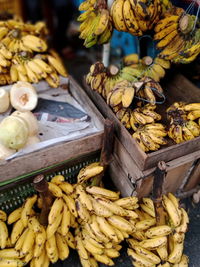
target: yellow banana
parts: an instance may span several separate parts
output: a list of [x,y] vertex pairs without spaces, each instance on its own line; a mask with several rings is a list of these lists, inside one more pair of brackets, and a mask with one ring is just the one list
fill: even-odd
[[[79,200],[80,199],[76,199],[75,202],[76,209],[80,218],[85,222],[90,223],[91,223],[91,217],[88,210],[85,208]],[[95,207],[94,210],[96,211]]]
[[40,233],[36,233],[35,240],[34,252],[33,253],[34,257],[36,257],[36,258],[40,256],[45,245],[46,239],[46,231],[44,227],[42,225],[42,231]]
[[21,235],[24,229],[24,225],[21,219],[19,220],[14,224],[11,234],[11,243],[14,245],[17,241]]
[[95,186],[88,186],[90,187],[86,187],[86,191],[91,194],[98,195],[96,196],[101,196],[108,199],[112,200],[116,201],[115,200],[119,199],[119,193],[103,188]]
[[95,259],[95,260],[104,264],[108,266],[113,266],[114,264],[114,263],[108,256],[104,255],[95,254],[93,255]]
[[100,19],[97,26],[94,31],[94,34],[97,35],[101,35],[106,29],[108,25],[110,17],[109,15],[109,11],[106,9],[102,9],[98,12],[100,12]]
[[100,227],[97,221],[97,217],[94,215],[92,215],[92,223],[90,225],[91,229],[96,237],[102,242],[106,242],[105,243],[109,242],[108,237],[107,239],[106,235],[104,235],[100,228]]
[[161,226],[156,226],[151,228],[147,230],[145,234],[147,236],[145,237],[152,238],[163,236],[169,235],[172,231],[171,227],[167,225],[159,225]]
[[67,243],[70,248],[75,249],[76,248],[75,239],[71,232],[69,230],[67,234],[65,235],[67,236],[64,236],[65,239]]
[[139,255],[132,250],[133,249],[128,248],[127,253],[127,254],[133,258],[133,260],[141,264],[141,266],[152,267],[156,265],[154,264],[153,263],[153,262],[149,260],[146,256],[143,256]]
[[57,175],[55,176],[51,179],[51,183],[58,185],[59,185],[63,182],[65,181],[65,177],[61,175]]
[[62,195],[62,191],[59,186],[51,182],[48,182],[48,187],[50,191],[54,196],[58,198],[62,197],[63,193]]
[[48,225],[46,231],[47,239],[51,238],[52,234],[53,236],[54,234],[57,230],[62,220],[62,216],[63,214],[61,213],[60,212],[54,220],[53,223],[49,224]]
[[47,56],[49,63],[53,66],[51,67],[55,68],[57,72],[61,75],[65,77],[69,76],[68,75],[65,68],[64,67],[60,59],[59,61],[58,58],[54,58],[54,57],[49,55]]
[[118,229],[126,232],[129,233],[133,232],[135,229],[126,219],[121,217],[117,215],[113,215],[107,218],[108,222],[116,228],[118,228]]
[[136,205],[138,201],[138,198],[136,197],[124,197],[126,198],[121,198],[115,201],[114,203],[121,207],[126,209],[127,207]]
[[103,172],[104,168],[98,164],[100,163],[98,162],[94,163],[93,163],[81,169],[77,177],[78,184],[79,183],[81,183],[93,177],[98,175]]
[[78,216],[76,208],[74,199],[70,196],[68,195],[63,194],[63,198],[69,209],[72,215],[74,215],[76,217]]
[[137,241],[133,239],[127,239],[128,243],[131,247],[131,248],[135,250],[138,255],[146,257],[150,261],[154,264],[159,264],[161,260],[160,259],[158,256],[146,249],[140,246],[138,241]]
[[174,264],[174,267],[188,267],[189,265],[188,266],[189,261],[188,257],[184,254],[183,254],[179,263]]
[[82,258],[86,260],[88,260],[89,256],[88,257],[88,253],[84,246],[80,233],[79,234],[75,236],[76,246],[77,251],[81,259]]
[[181,222],[181,218],[178,213],[177,209],[174,205],[173,203],[167,196],[163,195],[163,205],[167,212],[174,226],[175,227],[179,226]]
[[64,205],[63,214],[61,224],[61,232],[63,236],[66,236],[69,230],[70,226],[70,212],[67,207],[68,206]]
[[47,45],[45,41],[44,41],[40,38],[33,35],[28,35],[30,34],[26,35],[22,37],[22,41],[25,47],[29,48],[34,51],[38,52],[42,52],[46,51],[47,47]]
[[32,248],[34,244],[35,240],[35,235],[33,231],[34,230],[29,229],[26,235],[26,237],[23,243],[22,250],[21,250],[23,254],[27,254]]
[[181,218],[181,222],[179,226],[177,227],[176,228],[176,232],[180,233],[184,233],[186,232],[188,227],[189,219],[187,212],[182,208],[181,209],[182,214]]
[[112,240],[116,242],[118,242],[118,239],[116,234],[113,228],[107,221],[104,217],[101,217],[97,216],[96,219],[100,229],[103,233],[105,235],[111,239]]
[[58,249],[58,253],[59,259],[64,260],[68,258],[69,254],[69,249],[66,241],[65,241],[64,237],[57,233],[55,234],[56,240],[56,244]]
[[5,248],[7,244],[8,234],[8,230],[6,225],[5,222],[4,222],[0,220],[0,248],[3,249]]
[[135,227],[137,228],[135,229],[141,231],[146,230],[152,226],[156,224],[156,221],[153,217],[152,219],[148,219],[142,220],[136,223]]
[[46,242],[46,250],[49,260],[53,263],[57,262],[59,257],[58,256],[58,248],[57,248],[55,235],[52,235],[51,238],[49,238]]
[[48,216],[48,222],[49,224],[53,224],[57,218],[61,213],[61,212],[63,209],[64,203],[62,199],[60,198],[56,198],[52,206]]
[[22,208],[21,217],[21,221],[23,224],[25,228],[28,224],[28,220],[30,215],[31,215],[31,211],[33,206],[37,200],[37,195],[33,195],[32,197],[27,198]]
[[38,220],[34,215],[33,217],[29,218],[28,222],[28,226],[30,230],[31,228],[34,232],[35,233],[43,232],[42,231],[42,227]]
[[20,267],[24,266],[24,262],[18,259],[11,259],[1,258],[0,261],[0,267]]
[[168,251],[167,244],[163,246],[156,249],[157,252],[162,261],[167,261],[168,257]]
[[162,246],[166,244],[167,242],[167,237],[165,236],[163,237],[158,237],[145,240],[142,241],[138,244],[141,246],[144,248],[145,248],[149,250],[153,250],[157,249],[157,248]]
[[84,207],[86,207],[89,211],[93,210],[92,204],[90,199],[84,189],[82,185],[77,185],[76,188],[76,192],[80,201]]
[[2,210],[0,210],[0,220],[5,221],[7,220],[7,214]]
[[183,243],[174,243],[173,251],[169,254],[168,261],[171,263],[176,264],[174,263],[179,263],[181,259],[183,251]]
[[91,200],[94,212],[97,216],[108,217],[114,214],[113,213],[113,212],[104,205],[103,205],[94,198],[92,197],[90,197],[90,201]]

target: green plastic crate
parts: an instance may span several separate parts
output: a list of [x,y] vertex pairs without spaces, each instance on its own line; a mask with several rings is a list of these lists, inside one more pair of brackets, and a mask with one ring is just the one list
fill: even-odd
[[56,165],[50,166],[47,168],[30,173],[2,183],[0,183],[0,209],[4,210],[6,213],[10,213],[15,209],[21,206],[26,198],[34,194],[35,192],[32,182],[34,177],[39,174],[44,174],[48,182],[53,176],[60,174],[64,176],[66,181],[72,184],[76,183],[77,174],[79,173],[80,169],[89,164],[95,162],[99,161],[100,155],[100,151],[69,160]]

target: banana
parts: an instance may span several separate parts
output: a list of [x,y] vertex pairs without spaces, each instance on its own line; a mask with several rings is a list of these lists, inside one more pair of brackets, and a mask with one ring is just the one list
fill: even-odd
[[[123,4],[123,15],[125,23],[129,33],[139,36],[142,35],[142,31],[139,28],[138,23],[136,19],[129,0],[125,0]],[[138,56],[136,62],[134,59],[134,62],[138,63]],[[129,63],[128,65],[130,65]],[[126,62],[126,59],[125,60]]]
[[5,221],[7,220],[7,214],[2,210],[0,210],[0,220]]
[[132,257],[134,261],[138,262],[141,266],[152,267],[156,265],[154,264],[153,263],[153,262],[149,260],[146,256],[143,256],[139,255],[132,250],[133,249],[128,248],[127,250],[127,254]]
[[199,136],[200,134],[200,129],[197,123],[193,121],[187,121],[185,125],[188,129],[193,135],[195,137]]
[[[83,206],[79,200],[80,199],[76,199],[75,202],[76,209],[80,218],[85,222],[87,223],[91,223],[91,218],[89,213],[87,209]],[[95,207],[94,210],[96,211]]]
[[104,217],[102,217],[96,216],[96,220],[102,233],[106,236],[110,238],[109,239],[113,240],[114,242],[118,242],[118,239],[116,234],[113,228]]
[[104,255],[95,254],[93,255],[95,259],[95,260],[104,264],[108,266],[113,266],[114,264],[114,263],[108,256]]
[[79,234],[75,236],[76,245],[76,249],[80,257],[81,258],[82,258],[86,260],[88,260],[89,256],[87,251],[84,246],[81,235],[80,236],[80,232]]
[[179,125],[175,125],[175,126],[172,133],[173,134],[173,138],[176,143],[178,144],[184,141],[183,136],[183,131],[182,133],[183,128]]
[[108,237],[107,239],[106,235],[104,235],[100,228],[100,227],[97,221],[97,217],[94,215],[91,216],[92,220],[92,223],[90,225],[92,231],[96,237],[99,241],[107,243],[108,241],[109,243]]
[[184,109],[185,111],[189,111],[200,110],[200,103],[193,103],[189,104],[186,104],[184,107]]
[[30,34],[23,36],[22,39],[21,39],[25,47],[26,47],[36,52],[43,52],[47,50],[47,45],[45,41],[44,41],[40,38],[33,35],[28,35]]
[[67,243],[70,248],[75,249],[76,248],[75,239],[71,232],[69,230],[66,236],[64,236],[64,237]]
[[149,250],[154,250],[166,244],[167,242],[167,237],[165,236],[163,237],[158,237],[145,240],[144,240],[140,242],[139,243],[140,246]]
[[113,215],[107,218],[108,222],[116,228],[120,230],[120,231],[124,231],[128,233],[132,233],[135,229],[127,220],[117,215]]
[[57,246],[59,259],[64,260],[68,258],[69,254],[69,249],[67,243],[64,238],[64,237],[57,233],[55,234],[56,240],[56,244]]
[[174,264],[174,267],[188,267],[189,265],[188,266],[189,261],[188,257],[184,254],[183,254],[179,263]]
[[64,205],[64,203],[62,199],[63,198],[56,198],[52,206],[48,216],[48,222],[49,224],[53,224],[57,218],[61,213],[63,209]]
[[34,215],[33,217],[29,218],[28,223],[28,224],[29,229],[31,229],[35,232],[34,233],[42,232],[42,227],[38,220]]
[[90,239],[87,240],[83,238],[83,244],[86,250],[93,255],[95,254],[102,255],[104,251],[103,249],[96,246],[91,242],[90,243]]
[[83,241],[85,242],[89,242],[90,243],[94,246],[101,249],[104,249],[104,245],[101,243],[97,241],[91,237],[89,232],[84,228],[83,228],[81,232],[83,237]]
[[53,56],[48,55],[47,57],[48,61],[53,68],[55,68],[58,73],[64,77],[67,77],[68,75],[65,68],[64,67],[60,59],[59,61],[58,58],[54,58]]
[[65,181],[65,177],[61,175],[57,175],[55,176],[51,179],[51,183],[58,185],[59,185],[63,182]]
[[0,267],[20,267],[24,266],[25,263],[21,260],[17,259],[11,259],[1,258],[0,261]]
[[170,16],[168,16],[160,20],[159,21],[154,28],[154,30],[156,33],[159,32],[164,29],[171,24],[176,24],[177,21],[178,23],[179,17],[180,16],[174,15]]
[[147,230],[145,234],[147,238],[153,238],[169,235],[172,231],[171,227],[167,225],[159,225],[161,226],[156,226],[151,228]]
[[174,242],[181,243],[184,241],[185,237],[185,233],[180,232],[179,234],[179,232],[175,232],[173,235],[173,238]]
[[129,206],[134,206],[136,203],[137,205],[138,199],[137,197],[123,197],[125,198],[121,198],[115,201],[114,203],[121,207],[126,209],[128,205]]
[[118,252],[116,249],[112,248],[108,249],[110,248],[106,248],[105,250],[104,248],[104,254],[110,258],[116,258],[120,256],[119,250]]
[[62,197],[63,193],[62,195],[62,191],[59,186],[51,182],[48,182],[48,187],[50,191],[53,195],[54,196],[58,198]]
[[181,218],[178,213],[177,209],[174,205],[173,202],[166,196],[164,194],[162,199],[163,205],[169,216],[172,222],[174,227],[175,227],[179,226],[181,222]]
[[59,184],[60,190],[61,188],[63,192],[68,195],[68,194],[72,194],[74,190],[73,186],[69,183],[64,181],[65,182],[63,182]]
[[0,27],[0,40],[1,40],[6,36],[8,32],[8,28],[6,27]]
[[36,233],[35,240],[35,245],[34,249],[33,256],[37,258],[38,257],[40,256],[45,245],[46,239],[46,232],[44,227],[42,225],[42,231],[40,233]]
[[27,61],[24,65],[25,69],[26,69],[26,73],[30,81],[30,82],[34,83],[38,83],[39,80],[37,74],[32,71],[29,67],[27,63]]
[[21,249],[26,238],[26,236],[28,232],[28,228],[26,228],[20,236],[15,244],[15,248],[17,251],[21,250]]
[[5,222],[4,222],[0,220],[0,248],[3,249],[5,248],[7,244],[8,234],[8,230],[6,225]]
[[134,240],[135,239],[127,239],[128,243],[131,247],[131,248],[135,250],[137,254],[146,258],[148,258],[148,260],[154,264],[159,264],[161,260],[160,259],[158,256],[144,248],[140,246],[139,247],[139,242]]
[[181,222],[179,226],[177,227],[176,228],[176,232],[180,233],[184,233],[186,232],[188,227],[189,219],[187,212],[182,208],[181,209],[182,214],[181,218]]
[[187,119],[190,120],[195,120],[199,118],[200,116],[200,110],[193,110],[189,112],[187,116]]
[[68,206],[64,205],[63,214],[61,224],[61,232],[63,236],[66,236],[69,230],[70,226],[70,212],[67,207]]
[[163,246],[156,249],[157,252],[159,256],[162,261],[167,261],[168,257],[168,253],[167,244]]
[[91,194],[94,195],[100,196],[105,198],[107,199],[114,200],[114,201],[119,199],[119,193],[103,188],[95,186],[88,186],[90,187],[86,187],[86,191]]
[[34,265],[39,267],[43,267],[43,263],[45,259],[46,252],[44,248],[43,248],[42,252],[40,256],[36,258],[34,258]]
[[96,0],[86,0],[80,4],[78,9],[80,10],[78,11],[86,11],[95,4]]
[[152,217],[155,217],[155,210],[153,210],[147,206],[143,204],[140,205],[140,206],[142,209],[144,211]]
[[132,87],[125,87],[124,90],[122,97],[122,105],[124,108],[128,108],[131,104],[133,100],[135,93],[135,89]]
[[21,219],[19,220],[14,224],[11,234],[11,243],[14,245],[17,241],[21,235],[24,229],[24,225]]
[[22,248],[21,250],[23,254],[27,254],[32,248],[34,244],[35,240],[35,235],[33,231],[34,230],[29,229],[26,235],[26,237],[23,243]]
[[113,214],[113,212],[104,205],[103,205],[94,198],[92,197],[90,197],[90,201],[91,200],[94,212],[97,216],[108,217],[112,216]]
[[122,0],[117,0],[115,1],[114,1],[111,7],[111,13],[114,25],[117,30],[120,31],[126,32],[127,30],[126,25],[124,21],[123,12],[123,7],[124,1]]
[[184,125],[183,124],[182,129],[183,139],[186,141],[194,139],[195,137],[189,129]]
[[145,236],[145,235],[144,231],[137,231],[132,233],[131,232],[131,236],[140,241],[142,241],[146,239]]
[[146,230],[152,226],[156,224],[156,221],[153,217],[152,219],[148,219],[142,220],[136,223],[135,227],[137,228],[135,229],[141,231]]
[[95,198],[97,202],[98,202],[110,210],[113,214],[121,216],[128,216],[128,211],[127,211],[118,205],[111,201],[107,199],[103,199],[103,198],[98,197],[96,198]]
[[168,261],[171,263],[175,264],[180,262],[182,256],[183,250],[183,243],[177,243],[175,242],[174,244],[173,251],[169,254]]
[[[51,224],[49,223],[46,230],[47,239],[51,238],[51,237],[57,230],[62,220],[63,213],[62,215],[62,213],[58,213],[60,214],[57,214],[57,216]],[[70,219],[72,217],[71,215]]]
[[93,207],[90,199],[84,189],[82,185],[77,185],[76,188],[76,192],[80,201],[82,205],[90,211],[94,210],[93,209]]
[[100,12],[100,19],[96,28],[95,29],[94,34],[97,35],[101,35],[106,29],[108,25],[110,19],[109,12],[107,9],[102,9],[98,12]]
[[46,252],[48,257],[51,262],[52,263],[53,263],[57,262],[59,257],[58,254],[58,249],[57,247],[55,235],[52,235],[51,238],[47,239],[45,246],[46,248]]
[[98,164],[100,163],[98,162],[94,162],[96,163],[93,163],[81,169],[77,177],[78,184],[79,183],[81,183],[93,177],[98,175],[103,172],[104,168]]
[[160,40],[168,36],[168,34],[169,34],[173,31],[177,30],[178,28],[178,23],[174,23],[172,24],[171,24],[155,34],[154,36],[154,40]]
[[16,82],[18,79],[18,72],[15,66],[15,65],[12,64],[10,70],[10,74],[12,82]]

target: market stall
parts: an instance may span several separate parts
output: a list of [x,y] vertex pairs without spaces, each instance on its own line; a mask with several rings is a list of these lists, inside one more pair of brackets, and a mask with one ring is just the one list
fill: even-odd
[[[107,266],[164,267],[177,266],[189,266],[189,259],[185,250],[185,239],[189,224],[189,213],[183,205],[182,199],[194,195],[195,202],[199,203],[200,151],[200,89],[180,73],[175,66],[192,63],[198,57],[200,50],[199,2],[195,1],[189,4],[187,9],[182,9],[169,1],[155,0],[148,1],[116,0],[87,0],[79,2],[79,38],[83,40],[83,45],[88,49],[97,45],[103,47],[102,60],[92,63],[88,73],[82,77],[83,85],[79,85],[65,67],[65,58],[51,47],[52,32],[48,30],[45,22],[30,23],[22,21],[22,6],[18,5],[19,12],[9,8],[10,17],[0,19],[0,228],[0,267],[13,266],[81,266],[86,267]],[[137,41],[138,48],[137,53],[126,55],[116,64],[112,64],[110,40],[113,36],[113,31],[130,33]],[[150,50],[144,37],[152,41]]]

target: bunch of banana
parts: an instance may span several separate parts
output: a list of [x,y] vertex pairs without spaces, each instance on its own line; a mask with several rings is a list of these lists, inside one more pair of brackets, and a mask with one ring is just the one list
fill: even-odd
[[172,8],[172,4],[170,0],[162,0],[160,1],[161,3],[162,11],[162,15],[163,15],[169,10]]
[[97,1],[90,1],[86,0],[86,1],[82,3],[79,7],[80,12],[81,11],[86,11],[80,15],[77,20],[81,22],[80,27],[80,34],[79,38],[84,39],[84,46],[88,48],[96,44],[103,44],[108,43],[112,35],[113,28],[110,15],[105,1],[100,3]]
[[159,83],[151,78],[144,76],[138,83],[134,83],[134,84],[137,89],[137,91],[136,96],[140,99],[144,101],[146,101],[152,104],[153,106],[156,102],[156,96],[158,96],[160,98],[164,97],[163,96],[163,90]]
[[132,136],[133,136],[138,144],[142,150],[146,152],[158,150],[159,149],[161,145],[166,145],[167,143],[166,139],[163,137],[167,136],[167,131],[165,130],[165,126],[160,123],[149,123],[151,124],[147,124],[138,128]]
[[141,36],[145,32],[153,28],[154,24],[159,20],[161,13],[161,4],[159,0],[153,0],[149,1],[145,0],[140,1],[124,0],[115,0],[112,5],[111,10],[111,14],[114,26],[118,31],[128,32],[136,36]]
[[153,123],[156,121],[161,120],[161,116],[157,113],[154,111],[156,107],[156,105],[155,105],[148,104],[143,107],[140,107],[133,110],[125,108],[122,108],[116,112],[116,116],[127,129],[131,129],[132,128],[135,132],[141,125],[145,125],[149,123]]
[[123,65],[126,66],[137,67],[137,66],[139,62],[139,55],[135,53],[131,54],[130,54],[124,57],[123,58]]
[[172,139],[178,144],[186,141],[191,140],[200,135],[200,128],[198,124],[194,120],[200,117],[198,114],[198,107],[200,106],[199,103],[186,104],[182,102],[176,102],[168,108],[167,113],[168,117],[170,120],[170,124],[168,132],[168,136]]
[[41,79],[45,79],[50,86],[56,88],[58,87],[60,83],[60,79],[58,75],[59,74],[67,78],[67,74],[65,69],[60,60],[51,55],[39,55],[39,54],[33,57],[30,53],[24,51],[14,55],[12,59],[12,64],[10,68],[10,73],[11,81],[13,82],[20,81],[24,81],[34,83],[38,83]]
[[191,62],[197,57],[200,52],[200,30],[197,26],[196,21],[196,16],[188,14],[184,15],[184,11],[178,13],[180,14],[173,14],[173,11],[170,16],[167,12],[165,17],[158,22],[154,29],[155,31],[154,40],[158,40],[157,48],[162,50],[159,54],[159,57],[169,60],[175,63],[179,63],[186,64]]
[[127,239],[129,246],[128,251],[128,255],[132,258],[134,266],[150,266],[148,267],[157,266],[178,266],[188,266],[188,260],[187,256],[183,254],[184,240],[185,234],[187,230],[189,219],[187,213],[184,209],[180,208],[179,201],[173,194],[169,193],[167,195],[163,195],[162,199],[162,203],[165,213],[165,217],[164,221],[161,225],[157,225],[155,207],[153,201],[149,198],[143,198],[141,203],[139,205],[139,209],[136,210],[138,217],[135,224],[136,232],[132,233],[131,238]]

